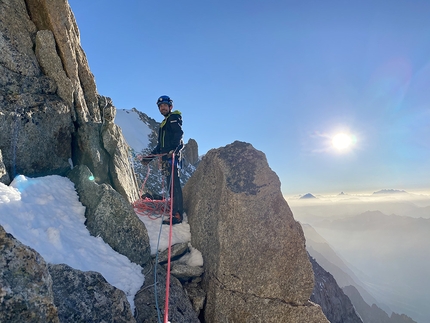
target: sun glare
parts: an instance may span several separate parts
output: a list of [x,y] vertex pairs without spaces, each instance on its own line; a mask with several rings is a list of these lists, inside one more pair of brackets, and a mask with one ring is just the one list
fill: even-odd
[[344,150],[350,147],[353,141],[351,136],[347,134],[343,133],[337,133],[332,139],[332,143],[333,147],[339,150]]

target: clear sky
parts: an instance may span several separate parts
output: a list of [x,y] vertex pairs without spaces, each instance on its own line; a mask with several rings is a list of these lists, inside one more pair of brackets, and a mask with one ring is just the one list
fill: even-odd
[[[430,190],[430,0],[295,1],[291,0],[205,0],[201,1],[181,0],[140,1],[136,0],[69,0],[80,30],[82,46],[86,54],[100,94],[111,97],[116,107],[130,109],[134,107],[158,121],[162,119],[155,104],[157,97],[166,94],[174,100],[175,108],[183,113],[185,140],[192,138],[198,142],[200,155],[238,140],[248,142],[266,154],[270,166],[280,177],[284,194],[324,193],[374,191],[381,189]],[[347,148],[335,148],[331,142],[338,132],[346,135],[339,143]]]

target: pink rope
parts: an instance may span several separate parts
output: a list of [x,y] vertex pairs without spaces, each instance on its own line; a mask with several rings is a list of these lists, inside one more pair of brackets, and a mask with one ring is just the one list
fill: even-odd
[[[166,287],[165,302],[164,319],[164,323],[169,323],[168,318],[169,302],[170,286],[171,258],[172,233],[173,205],[174,177],[175,153],[172,153],[172,165],[170,182],[170,205],[167,204],[165,199],[161,200],[153,200],[146,198],[144,199],[140,198],[132,204],[137,214],[142,215],[147,215],[151,219],[157,219],[157,217],[152,218],[150,215],[156,213],[161,214],[165,214],[169,212],[170,216],[169,234],[168,245],[168,257],[167,268]],[[146,176],[139,193],[139,196],[141,196],[147,180],[149,176],[150,171],[149,164]],[[161,154],[159,155],[152,155],[155,156],[162,156],[166,154]],[[138,159],[142,160],[142,157],[138,155]]]
[[172,159],[172,164],[170,190],[170,222],[169,231],[168,254],[167,272],[166,285],[165,306],[164,323],[168,323],[168,314],[169,298],[170,276],[170,264],[171,252],[172,234],[173,204],[173,197],[174,169],[175,155],[173,152]]

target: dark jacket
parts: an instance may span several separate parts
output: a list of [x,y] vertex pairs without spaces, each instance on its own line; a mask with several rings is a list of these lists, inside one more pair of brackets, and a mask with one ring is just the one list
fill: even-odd
[[180,152],[183,147],[183,143],[182,118],[180,111],[177,110],[170,113],[165,118],[161,123],[159,128],[158,137],[158,143],[151,153],[154,154],[159,154],[168,153],[173,150],[178,160],[180,157]]

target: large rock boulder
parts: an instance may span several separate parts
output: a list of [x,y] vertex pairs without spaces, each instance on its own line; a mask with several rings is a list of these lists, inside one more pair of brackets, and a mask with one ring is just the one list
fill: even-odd
[[129,303],[124,292],[109,284],[100,273],[90,271],[86,272],[74,269],[64,264],[55,265],[49,264],[49,270],[53,282],[54,302],[58,310],[58,315],[61,323],[69,323],[82,322],[89,323],[104,322],[131,323],[135,322]]
[[110,186],[106,184],[99,185],[93,179],[93,175],[86,166],[77,166],[67,174],[70,180],[74,183],[82,204],[86,207],[85,217],[87,218],[86,225],[90,233],[94,236],[99,236],[116,251],[128,257],[131,261],[143,266],[151,259],[149,237],[145,225],[137,216],[132,206],[126,201],[124,197],[117,192]]
[[205,274],[201,285],[207,294],[204,318],[206,322],[328,322],[320,307],[308,301],[314,285],[312,268],[305,249],[305,239],[300,225],[294,219],[291,211],[280,190],[280,182],[276,174],[269,168],[264,154],[256,150],[249,144],[241,142],[236,142],[223,148],[210,150],[201,161],[196,171],[184,187],[184,203],[191,229],[192,245],[203,253]]
[[34,250],[24,245],[9,234],[0,225],[0,322],[17,323],[27,322],[28,323],[59,323],[57,309],[54,303],[54,297],[52,289],[52,280],[48,270],[48,266],[42,257]]

